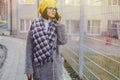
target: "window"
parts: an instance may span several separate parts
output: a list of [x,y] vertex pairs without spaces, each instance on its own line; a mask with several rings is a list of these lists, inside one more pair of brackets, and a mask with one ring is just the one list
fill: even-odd
[[31,23],[33,19],[21,19],[20,22],[20,32],[27,32],[29,30]]
[[92,25],[93,29],[92,27],[92,33],[99,33],[100,29],[100,21],[98,20],[94,20],[92,21]]
[[108,0],[108,5],[120,5],[120,0]]
[[30,30],[29,29],[31,23],[30,19],[27,19],[26,22],[26,30]]
[[113,5],[117,5],[117,0],[113,0]]
[[88,5],[99,6],[102,4],[102,0],[87,0],[88,4]]
[[120,32],[119,26],[120,22],[120,20],[108,20],[108,27],[107,32],[109,36],[110,37],[119,39],[118,38],[119,35],[118,35]]
[[108,0],[108,5],[112,5],[112,1],[110,0]]
[[90,25],[91,27],[90,23],[90,19],[87,23],[87,27],[88,25],[87,30],[89,34],[90,32]]
[[118,5],[120,5],[120,0],[118,0]]
[[65,0],[65,4],[80,4],[80,0]]
[[24,29],[24,20],[22,18],[20,21],[20,30],[23,31]]
[[100,21],[98,20],[93,20],[92,23],[93,26],[100,26]]
[[95,35],[100,34],[100,20],[88,20],[87,25],[87,32],[88,34],[92,34]]
[[18,0],[19,4],[35,4],[35,1],[37,0],[19,0],[19,2]]
[[69,28],[69,20],[66,20],[66,28],[67,26],[66,31],[68,33],[70,33]]
[[72,33],[77,34],[79,34],[79,20],[71,20],[71,27]]
[[66,27],[67,25],[66,30],[68,34],[79,34],[79,25],[80,21],[78,20],[66,20]]

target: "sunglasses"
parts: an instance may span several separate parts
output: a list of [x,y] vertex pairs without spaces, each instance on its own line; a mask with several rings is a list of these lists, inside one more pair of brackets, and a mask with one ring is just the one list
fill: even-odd
[[52,10],[58,11],[57,10],[57,8],[53,7],[47,7],[47,9]]

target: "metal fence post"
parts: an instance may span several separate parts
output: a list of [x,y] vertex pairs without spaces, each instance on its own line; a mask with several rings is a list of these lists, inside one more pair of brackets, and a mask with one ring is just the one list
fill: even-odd
[[10,35],[12,35],[12,24],[13,26],[12,21],[12,0],[10,0]]
[[80,27],[79,25],[80,29],[79,27],[80,31],[79,34],[80,32],[80,47],[79,60],[79,76],[82,80],[83,76],[83,70],[84,60],[83,56],[84,58],[84,47],[83,49],[84,41],[84,37],[85,23],[85,0],[79,0],[81,1],[80,4]]

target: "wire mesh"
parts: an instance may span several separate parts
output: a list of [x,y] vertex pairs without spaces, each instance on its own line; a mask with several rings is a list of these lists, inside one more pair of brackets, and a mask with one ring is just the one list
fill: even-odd
[[[116,2],[115,2],[112,0],[100,0],[102,4],[98,6],[94,5],[90,6],[90,8],[87,4],[85,7],[87,13],[85,14],[86,20],[86,25],[84,28],[80,28],[84,30],[84,37],[82,37],[78,34],[76,34],[71,31],[68,32],[72,32],[68,34],[68,42],[66,46],[64,48],[63,55],[65,58],[76,72],[77,73],[79,74],[79,65],[83,65],[84,66],[83,71],[83,76],[85,80],[120,80],[120,14],[119,16],[120,12],[119,2],[120,0],[116,0]],[[84,50],[84,64],[79,64],[79,54],[81,54],[80,51],[79,47],[80,43],[80,38],[84,38],[84,42],[82,46]],[[79,28],[72,25],[72,30],[79,30]],[[77,28],[78,29],[73,29],[73,28]],[[69,24],[67,21],[67,25]]]

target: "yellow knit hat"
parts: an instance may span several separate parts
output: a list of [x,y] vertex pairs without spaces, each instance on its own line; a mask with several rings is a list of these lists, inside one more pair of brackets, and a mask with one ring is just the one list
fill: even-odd
[[49,6],[55,6],[56,8],[56,1],[54,0],[42,0],[40,4],[38,9],[39,13],[41,13],[42,14],[45,9]]

